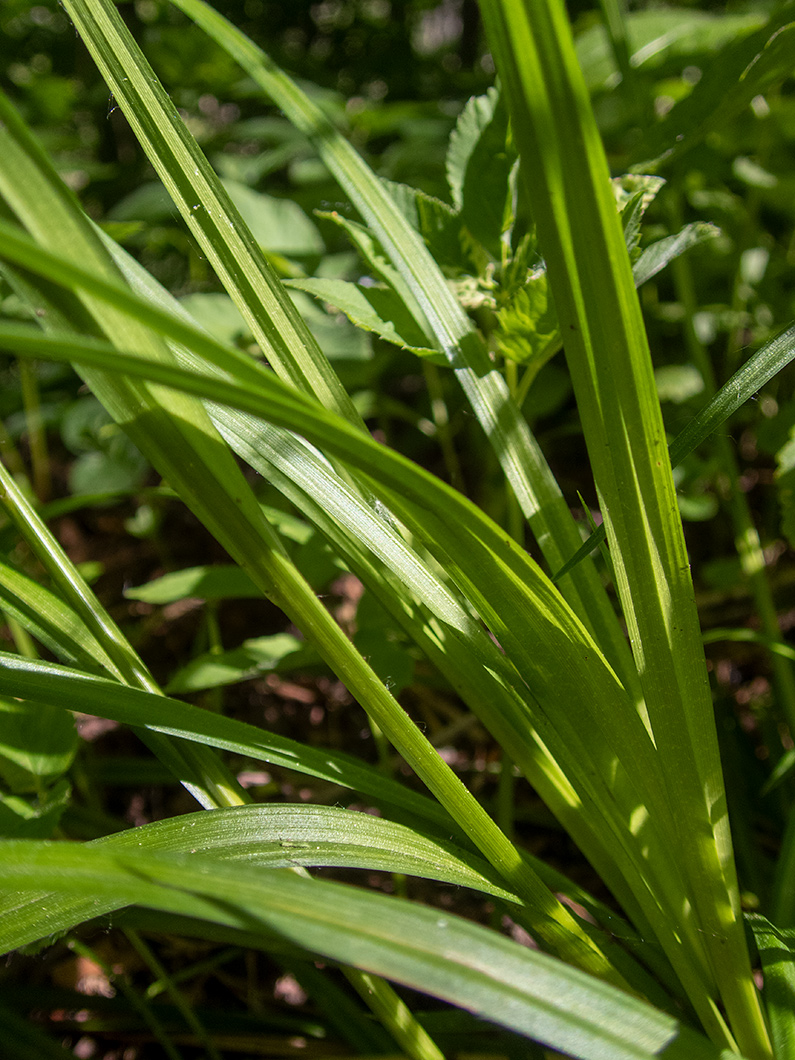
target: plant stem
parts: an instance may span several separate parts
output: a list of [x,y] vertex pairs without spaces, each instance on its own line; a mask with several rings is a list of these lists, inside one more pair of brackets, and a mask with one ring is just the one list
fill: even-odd
[[[767,576],[763,549],[746,496],[740,484],[740,474],[731,441],[725,433],[715,432],[714,443],[721,465],[729,481],[728,504],[733,525],[735,545],[743,571],[749,581],[763,634],[772,641],[781,641],[782,634],[771,587]],[[672,262],[676,294],[685,311],[684,332],[686,347],[703,380],[707,399],[711,399],[717,391],[717,381],[709,354],[699,339],[694,324],[697,303],[692,268],[688,255],[682,255]],[[770,656],[780,708],[791,732],[795,733],[795,673],[789,660],[772,651]],[[669,209],[675,231],[681,227],[681,202],[673,199]]]

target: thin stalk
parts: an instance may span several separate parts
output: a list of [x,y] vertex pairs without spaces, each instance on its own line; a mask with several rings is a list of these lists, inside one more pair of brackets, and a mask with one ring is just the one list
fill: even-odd
[[132,1007],[141,1017],[170,1060],[183,1060],[182,1055],[172,1041],[146,997],[141,995],[133,986],[125,973],[117,974],[98,952],[79,940],[73,939],[69,942],[70,949],[100,967],[109,981],[118,987]]
[[36,659],[38,656],[33,640],[25,628],[11,615],[6,612],[1,612],[3,619],[8,627],[18,654],[26,658]]
[[781,847],[776,865],[773,886],[771,917],[775,924],[783,928],[795,927],[795,810],[791,807]]
[[0,418],[0,457],[13,475],[21,483],[26,483],[28,479],[26,467],[3,421]]
[[51,480],[46,433],[42,420],[39,388],[35,363],[21,361],[19,365],[23,402],[26,419],[26,428],[31,457],[33,486],[36,494],[40,501],[47,501],[51,491]]
[[334,619],[317,600],[313,591],[286,557],[275,551],[267,555],[264,549],[249,567],[254,578],[271,586],[270,595],[306,635],[425,784],[489,861],[511,885],[533,913],[537,932],[554,951],[602,978],[627,986],[569,912],[551,893],[523,860],[517,850],[396,702],[377,676],[357,653]]
[[[729,481],[729,490],[727,500],[734,531],[734,541],[744,574],[748,577],[763,635],[771,641],[782,641],[782,632],[766,568],[764,553],[747,498],[741,487],[739,470],[732,443],[726,434],[717,431],[712,440],[721,465]],[[686,347],[704,382],[706,396],[709,400],[716,394],[718,387],[712,362],[706,349],[699,339],[694,324],[697,302],[693,272],[689,257],[684,254],[673,261],[673,275],[677,298],[685,309],[684,330]],[[770,656],[779,705],[791,732],[795,733],[795,673],[791,661],[777,653],[771,651]],[[681,210],[678,200],[670,208],[675,231],[681,226]]]
[[438,367],[427,359],[421,361],[430,403],[433,421],[450,483],[454,488],[464,489],[464,482],[461,467],[452,438],[449,415],[444,395]]
[[638,109],[639,103],[635,88],[637,79],[631,61],[631,55],[627,27],[627,10],[625,0],[599,0],[605,26],[616,63],[621,74],[621,92],[633,113]]
[[[183,993],[177,986],[151,948],[133,928],[125,928],[123,933],[149,969],[158,985],[167,991],[174,1004],[206,1053],[208,1060],[222,1060],[221,1056],[195,1012]],[[143,997],[147,1003],[153,995],[148,989]]]
[[[161,690],[108,613],[103,608],[46,525],[24,495],[4,466],[0,462],[0,502],[24,539],[45,569],[64,600],[74,611],[105,650],[114,667],[112,675],[125,684],[161,695]],[[141,733],[142,738],[204,806],[231,806],[250,801],[215,753],[209,749],[193,745],[178,745],[159,734]]]
[[[206,600],[204,607],[204,629],[207,642],[208,653],[212,655],[219,655],[223,653],[223,643],[218,614],[218,601]],[[222,712],[224,696],[224,689],[222,685],[209,690],[203,698],[203,702],[206,707],[218,713]]]
[[514,834],[515,804],[515,781],[513,760],[504,749],[501,754],[495,817],[503,832],[513,840]]
[[444,1060],[444,1055],[407,1006],[388,983],[377,976],[348,967],[343,967],[343,973],[362,999],[392,1036],[396,1042],[411,1060]]

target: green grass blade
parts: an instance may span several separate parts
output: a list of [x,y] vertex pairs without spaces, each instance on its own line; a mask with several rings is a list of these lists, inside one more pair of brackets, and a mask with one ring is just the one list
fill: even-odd
[[[193,853],[200,849],[205,857],[247,862],[266,869],[292,866],[354,868],[401,873],[473,889],[504,901],[519,904],[519,897],[504,888],[493,869],[480,858],[414,824],[410,829],[387,819],[330,807],[306,805],[253,805],[187,815],[94,840],[95,845],[125,850],[146,848],[149,853]],[[49,935],[67,929],[73,923],[115,910],[120,904],[107,902],[100,907],[95,897],[51,894],[40,899],[5,896],[0,899],[0,918],[9,925],[13,916],[16,936],[32,940],[41,918],[41,902],[46,905],[46,930]],[[624,944],[631,941],[631,929],[620,918],[560,874],[532,856],[525,855],[550,887],[579,903],[610,934],[620,936]],[[640,959],[648,958],[648,950],[638,947]],[[432,812],[435,805],[425,800]]]
[[[405,545],[388,524],[382,521],[338,478],[329,485],[319,511],[326,529],[332,531],[358,511],[359,519],[353,527],[354,536],[361,536],[370,525],[369,538],[375,542],[376,568],[386,563],[428,605],[446,629],[467,634],[461,652],[451,653],[451,637],[447,637],[442,650],[434,652],[437,634],[419,641],[467,697],[481,689],[480,703],[487,705],[484,720],[501,740],[514,747],[519,762],[601,870],[618,894],[622,891],[620,879],[616,877],[592,826],[587,828],[566,780],[527,724],[526,712],[519,703],[518,730],[516,689],[523,684],[515,671],[506,674],[501,683],[507,694],[495,699],[494,677],[506,669],[506,661],[475,621],[443,590],[432,599],[426,597],[434,582],[431,574],[401,560],[409,556]],[[3,252],[15,262],[55,282],[67,283],[151,325],[178,343],[190,342],[191,348],[228,375],[255,382],[263,377],[260,371],[253,375],[249,361],[240,364],[231,353],[176,313],[175,304],[127,261],[128,276],[158,305],[147,304],[117,283],[111,283],[44,250],[7,225],[0,227],[4,237]],[[239,425],[226,435],[241,454],[258,466],[258,453],[267,442],[267,429],[260,423],[242,429]],[[283,473],[296,475],[296,442],[283,432],[272,445],[271,458],[276,454]],[[38,332],[6,332],[6,341],[22,353],[28,336],[30,349],[40,349]],[[320,480],[329,474],[327,466],[303,452],[300,459],[312,461],[303,478],[316,489]],[[72,346],[75,358],[92,345],[82,340]],[[399,616],[406,616],[405,601],[396,607]],[[271,478],[273,466],[258,468]],[[392,539],[393,551],[385,551],[387,538]],[[182,346],[180,360],[191,356]],[[472,636],[479,638],[480,646],[473,644]],[[53,352],[53,340],[45,340]],[[326,518],[333,511],[336,520]],[[343,541],[335,543],[345,551]],[[594,801],[590,795],[584,804]]]
[[175,736],[182,740],[214,747],[309,775],[333,784],[359,791],[378,802],[382,799],[420,817],[449,828],[452,824],[447,814],[431,800],[415,793],[354,758],[313,749],[245,723],[215,714],[182,702],[124,686],[108,680],[51,664],[26,660],[14,655],[2,654],[0,658],[0,684],[3,694],[51,703],[64,709],[78,712],[82,710],[148,731]]
[[[640,674],[658,753],[669,785],[670,818],[679,838],[671,850],[690,880],[690,891],[714,974],[740,1046],[756,1056],[768,1057],[770,1047],[750,969],[742,924],[712,708],[691,581],[644,327],[604,154],[574,49],[565,9],[557,0],[482,0],[486,28],[507,95],[525,183],[555,301],[617,574],[618,588]],[[713,1020],[710,1032],[720,1036],[720,1028]]]
[[[421,312],[420,329],[433,336],[437,347],[450,361],[467,398],[497,456],[533,532],[551,568],[556,570],[580,543],[579,532],[550,469],[511,396],[502,376],[492,365],[481,337],[473,328],[418,233],[409,224],[386,187],[316,105],[267,55],[202,0],[172,0],[246,70],[297,127],[306,134],[381,244]],[[591,564],[584,564],[564,590],[628,687],[636,687],[635,672],[610,604]]]
[[[237,386],[219,379],[113,352],[116,370],[149,376],[258,414],[304,435],[370,476],[370,484],[432,547],[436,546],[463,578],[462,584],[500,639],[524,664],[525,679],[547,712],[538,719],[544,739],[578,791],[581,804],[595,820],[610,821],[610,850],[624,877],[634,882],[620,893],[636,918],[642,908],[673,955],[683,940],[671,933],[671,908],[678,908],[682,893],[664,846],[650,838],[655,826],[642,809],[642,801],[616,758],[616,747],[626,746],[625,769],[638,773],[649,790],[657,770],[644,727],[588,635],[525,552],[460,494],[272,378],[266,387]],[[82,339],[77,353],[72,339],[49,336],[35,346],[37,356],[77,357],[100,365],[107,355],[103,344]],[[688,932],[689,957],[681,953],[671,957],[684,979],[694,978],[688,962],[702,963],[700,935]],[[639,814],[645,823],[636,844],[625,823]],[[560,668],[548,672],[537,666],[539,656],[560,661]],[[418,521],[406,504],[413,504],[422,516]],[[664,858],[655,871],[647,859]],[[484,580],[493,592],[485,597],[481,591]],[[11,345],[12,328],[5,328],[5,341]],[[584,729],[584,710],[592,714]],[[438,519],[437,512],[449,512],[449,518]],[[18,353],[24,344],[13,340]],[[690,988],[698,990],[698,975]]]
[[[519,900],[499,884],[498,878],[485,862],[447,842],[399,824],[363,813],[322,806],[254,805],[191,814],[105,837],[90,844],[114,852],[144,851],[154,855],[193,855],[198,851],[209,861],[244,863],[263,869],[306,867],[329,867],[397,872],[458,886],[465,886],[511,903]],[[42,917],[42,906],[46,906],[46,934],[68,930],[73,924],[118,910],[124,903],[111,896],[101,903],[94,895],[44,893],[37,897],[6,894],[0,897],[0,910],[4,924],[20,939],[32,940]]]
[[765,998],[776,1060],[793,1060],[795,1056],[795,1015],[792,1002],[795,991],[795,934],[791,930],[781,929],[761,915],[751,914],[747,918],[754,935],[761,962],[765,985]]
[[119,676],[112,661],[98,640],[91,634],[72,608],[68,607],[60,598],[35,581],[4,563],[0,563],[0,606],[5,613],[11,616],[64,663],[90,670],[100,668],[108,674]]
[[[198,858],[111,854],[97,847],[7,841],[0,846],[0,879],[5,887],[38,892],[43,886],[56,893],[90,891],[96,895],[258,932],[277,933],[332,960],[340,961],[449,1001],[555,1049],[588,1060],[649,1060],[665,1055],[666,1060],[717,1060],[721,1053],[709,1042],[656,1010],[541,953],[531,951],[484,928],[447,914],[343,885],[307,880],[282,872],[264,873],[241,865],[227,867]],[[5,951],[16,942],[0,925],[0,945]]]
[[[795,358],[795,327],[791,327],[761,348],[730,378],[680,433],[669,446],[670,467],[675,468],[764,386]],[[581,546],[577,551],[551,579],[556,583],[585,557],[596,549],[605,539],[605,528],[600,526]]]
[[345,972],[346,977],[384,1027],[389,1031],[395,1041],[412,1060],[444,1060],[444,1055],[407,1005],[384,979],[348,967]]
[[752,355],[680,433],[670,447],[671,464],[675,467],[755,394],[795,358],[795,327],[790,327]]
[[[370,441],[362,433],[273,379],[237,386],[213,375],[201,378],[172,366],[161,343],[137,322],[85,294],[86,306],[118,344],[128,341],[149,360],[109,351],[103,340],[86,336],[75,350],[73,338],[43,339],[53,356],[59,343],[66,358],[81,364],[115,416],[227,548],[312,639],[343,680],[418,771],[502,872],[520,874],[515,884],[543,909],[549,897],[517,859],[515,850],[422,739],[285,558],[234,463],[221,447],[201,407],[133,381],[147,378],[218,400],[225,400],[303,433],[322,448],[351,463],[373,476],[370,485],[389,505],[399,503],[404,517],[445,563],[451,554],[454,573],[521,670],[546,711],[545,726],[556,738],[555,759],[581,783],[580,803],[612,822],[608,833],[620,874],[634,883],[621,894],[636,918],[640,908],[673,948],[680,944],[671,934],[666,906],[681,907],[682,892],[675,868],[664,869],[664,847],[647,836],[666,823],[658,814],[637,834],[627,832],[627,823],[644,810],[633,773],[654,796],[661,785],[648,736],[632,704],[627,710],[623,690],[586,631],[523,552],[459,495]],[[111,278],[113,274],[99,245],[74,210],[70,197],[36,152],[18,123],[11,118],[6,129],[7,170],[18,178],[2,183],[3,196],[44,244],[55,244],[69,231],[68,253]],[[687,926],[690,957],[679,955],[680,975],[692,978],[687,962],[703,963],[700,938]],[[567,716],[581,703],[589,710],[591,729],[583,731],[581,715]],[[462,517],[461,526],[437,518],[442,510]],[[561,661],[552,672],[537,665],[540,657]],[[42,203],[48,204],[49,225],[41,225]],[[567,922],[569,916],[554,904],[548,907]],[[620,751],[623,767],[616,775],[616,754]],[[657,869],[650,871],[648,858],[658,858]],[[591,943],[581,939],[590,960]],[[499,588],[484,595],[483,584]],[[554,917],[546,926],[557,934]],[[430,497],[438,500],[429,516]],[[306,427],[314,418],[316,433]]]
[[[482,658],[483,649],[473,651],[471,643],[463,646],[464,665],[458,670],[463,654],[451,659],[445,651],[436,657],[446,661],[455,685],[469,675],[471,690],[483,685],[482,702],[491,704],[490,719],[486,719],[498,736],[515,747],[524,768],[556,808],[558,813],[613,886],[626,902],[628,897],[603,850],[592,825],[583,830],[586,825],[578,808],[595,802],[592,790],[578,803],[572,800],[570,788],[545,750],[540,749],[533,732],[528,732],[526,719],[516,728],[506,730],[505,721],[516,715],[516,688],[523,684],[515,673],[504,681],[509,700],[495,701],[493,687],[489,690],[490,676],[506,668],[504,663]],[[214,364],[228,372],[235,372],[235,362],[228,357],[223,348],[183,321],[173,325],[169,315],[145,309],[143,319],[157,323],[161,331],[179,341],[187,340]],[[70,281],[70,265],[19,236],[5,240],[7,251],[16,261],[56,282]],[[71,277],[73,284],[132,314],[140,302],[128,293],[123,296],[119,286],[96,281],[86,270],[75,270]],[[339,518],[347,513],[337,502],[338,485],[347,496],[349,513],[358,505],[362,517],[374,518],[340,483],[332,484],[323,503],[334,508]],[[449,593],[434,609],[446,627],[451,621]],[[263,427],[253,426],[246,434],[260,447],[263,443]],[[399,576],[419,589],[416,576],[403,565]],[[372,534],[382,544],[389,527],[382,524]],[[275,447],[281,454],[290,443],[289,436],[283,435]],[[308,477],[315,483],[323,467],[313,466]],[[376,551],[380,562],[390,563],[382,548]],[[453,624],[460,627],[463,615],[460,608]],[[167,296],[162,291],[155,294],[161,305]],[[428,574],[420,574],[420,582],[428,586]],[[17,336],[15,347],[22,353],[21,337]],[[244,455],[252,459],[251,446],[247,444]],[[495,653],[492,643],[486,639],[492,657]],[[90,345],[81,341],[80,348],[86,352]],[[133,278],[140,275],[140,270],[129,270]],[[139,283],[150,294],[151,282],[145,285]],[[464,618],[464,625],[468,630],[473,624]],[[242,378],[251,379],[250,372],[246,371]],[[605,792],[608,805],[613,799]]]
[[[620,983],[621,979],[564,906],[547,889],[469,791],[413,723],[350,641],[288,558],[277,535],[264,516],[233,457],[215,431],[201,402],[186,393],[165,394],[145,381],[120,374],[121,358],[116,353],[97,370],[88,367],[88,358],[79,353],[77,359],[94,392],[145,455],[263,591],[300,627],[386,736],[477,845],[520,892],[536,915],[538,934],[571,959]],[[10,108],[8,125],[1,130],[7,165],[0,172],[0,191],[8,207],[36,239],[112,278],[115,270],[101,243]],[[84,303],[74,311],[89,319],[92,333],[108,335],[149,355],[162,372],[174,372],[173,357],[158,334],[104,304],[84,295]],[[55,310],[43,320],[51,330]],[[350,432],[365,437],[353,426]]]
[[65,6],[140,142],[182,216],[250,327],[265,356],[283,377],[355,423],[362,423],[349,397],[257,245],[248,228],[157,79],[110,0],[65,0]]

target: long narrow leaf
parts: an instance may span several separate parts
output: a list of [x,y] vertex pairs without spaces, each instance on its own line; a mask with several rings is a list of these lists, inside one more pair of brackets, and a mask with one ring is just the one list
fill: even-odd
[[[690,880],[692,898],[717,983],[740,1047],[761,1058],[769,1055],[770,1045],[751,972],[742,924],[715,727],[691,579],[646,337],[620,222],[616,214],[607,164],[574,48],[564,4],[556,0],[483,0],[482,9],[495,59],[507,93],[526,193],[532,207],[554,297],[607,530],[619,591],[659,755],[667,781],[671,825],[678,830],[677,847],[671,850]],[[714,1008],[701,1008],[700,1015],[716,1040],[731,1042]]]
[[[705,1039],[648,1006],[546,956],[520,946],[484,928],[448,914],[342,885],[306,880],[279,871],[266,873],[240,865],[228,867],[196,858],[111,854],[98,847],[5,842],[0,847],[0,879],[5,887],[40,891],[43,886],[58,893],[91,891],[97,895],[255,931],[275,932],[326,957],[394,980],[466,1008],[490,1020],[581,1060],[630,1060],[717,1060],[721,1053]],[[0,928],[0,948],[6,950],[18,943]]]
[[[669,457],[672,469],[676,467],[766,384],[795,359],[795,327],[790,327],[755,353],[720,389],[669,445]],[[582,545],[560,570],[553,577],[553,581],[557,582],[587,555],[594,551],[605,539],[605,528],[600,526]]]
[[[638,771],[649,791],[656,769],[642,724],[626,702],[612,710],[607,705],[621,690],[599,660],[598,650],[526,554],[463,497],[409,462],[367,438],[341,420],[272,379],[263,387],[237,387],[214,376],[208,377],[114,352],[114,362],[118,370],[151,377],[259,414],[276,423],[298,430],[371,476],[372,490],[382,491],[387,504],[399,509],[409,500],[425,517],[412,528],[432,545],[443,541],[445,555],[478,572],[478,583],[465,577],[464,587],[472,593],[499,634],[525,661],[525,680],[539,688],[539,703],[578,704],[578,725],[562,710],[543,720],[542,734],[569,776],[583,782],[582,798],[593,804],[612,828],[611,854],[632,886],[626,894],[635,918],[642,908],[659,936],[668,938],[669,955],[682,976],[697,993],[699,979],[687,962],[701,963],[700,936],[685,923],[691,957],[676,952],[684,938],[671,930],[671,910],[681,902],[681,888],[665,850],[650,838],[655,826],[615,758],[615,746],[626,744],[630,767]],[[19,340],[31,330],[8,327],[2,333],[18,352],[27,352],[102,363],[107,356],[102,343],[82,341],[79,354],[72,340],[51,338],[32,344]],[[488,586],[503,586],[504,605],[495,610],[477,586],[488,569]],[[592,711],[595,729],[608,727],[612,735],[599,741],[588,739],[582,727],[582,709]],[[644,822],[637,839],[644,844],[642,856],[620,816],[623,805],[628,815]],[[528,647],[545,642],[544,658],[570,661],[561,668],[550,671],[538,668],[539,655]],[[518,615],[533,632],[519,637]],[[646,859],[659,856],[664,859],[655,873]],[[439,520],[436,511],[456,513],[452,519]],[[599,761],[599,769],[582,768],[593,760]],[[573,649],[578,642],[587,645],[583,654]],[[534,610],[528,611],[529,592],[535,600]],[[413,512],[405,509],[402,516],[412,522]],[[515,616],[509,625],[505,615]],[[671,904],[666,912],[665,895]]]
[[[556,570],[579,543],[579,531],[542,453],[511,396],[503,378],[490,361],[484,343],[451,292],[445,278],[417,232],[409,224],[388,189],[306,94],[257,46],[201,0],[172,0],[212,37],[244,68],[291,120],[308,137],[381,244],[420,312],[419,328],[433,336],[437,347],[450,361],[465,394],[493,449],[551,568]],[[636,676],[620,629],[594,569],[586,563],[564,589],[570,601],[591,630],[627,687],[636,689]]]

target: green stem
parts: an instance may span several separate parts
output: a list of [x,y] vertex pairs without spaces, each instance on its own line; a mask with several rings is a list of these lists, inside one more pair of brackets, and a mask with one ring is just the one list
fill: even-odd
[[430,401],[433,421],[450,483],[455,489],[464,490],[464,481],[458,456],[452,441],[449,415],[444,396],[440,372],[436,365],[426,359],[422,359],[422,366]]
[[[152,950],[133,928],[125,928],[124,933],[131,944],[147,966],[157,982],[166,990],[188,1026],[197,1037],[209,1060],[223,1060],[184,994],[178,988]],[[143,999],[148,1002],[151,995],[148,990]]]
[[[748,577],[763,634],[772,641],[781,642],[782,634],[771,586],[767,575],[764,554],[758,532],[755,526],[746,495],[742,490],[738,465],[730,439],[723,432],[716,432],[713,442],[723,469],[729,481],[728,505],[733,525],[735,544],[744,574]],[[672,264],[677,297],[685,309],[684,330],[686,348],[703,378],[707,400],[717,393],[717,381],[709,354],[699,339],[694,324],[697,302],[692,268],[688,256],[684,255],[675,259]],[[790,729],[795,734],[795,674],[791,661],[772,651],[770,655],[779,705]],[[669,207],[675,231],[681,227],[681,206],[678,200]]]
[[360,996],[383,1025],[387,1028],[397,1044],[411,1060],[444,1060],[444,1055],[407,1006],[386,981],[374,975],[349,967],[343,967],[342,972]]
[[[158,694],[163,693],[108,613],[103,608],[46,525],[24,495],[4,466],[0,462],[0,502],[24,539],[43,566],[65,602],[73,609],[106,652],[114,667],[113,676],[127,685]],[[190,744],[179,744],[160,734],[150,732],[139,734],[204,806],[231,806],[250,801],[218,757],[211,749]]]
[[100,967],[110,982],[119,988],[133,1009],[138,1012],[170,1060],[182,1060],[182,1055],[170,1039],[168,1034],[147,999],[138,992],[129,981],[126,973],[116,974],[98,952],[80,941],[72,939],[68,945],[73,951]]
[[20,360],[19,367],[31,459],[34,490],[40,501],[46,501],[49,497],[51,489],[51,481],[46,434],[43,424],[38,382],[35,363]]

